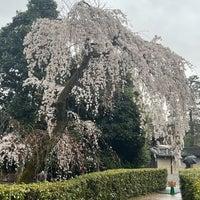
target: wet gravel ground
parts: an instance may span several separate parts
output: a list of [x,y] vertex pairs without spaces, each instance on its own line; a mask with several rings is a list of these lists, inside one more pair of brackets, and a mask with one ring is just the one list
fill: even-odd
[[181,194],[179,188],[179,178],[177,174],[169,174],[168,177],[168,181],[176,181],[177,184],[175,188],[175,192],[179,192],[174,195],[170,195],[170,189],[168,186],[164,192],[161,191],[160,193],[155,193],[148,195],[140,197],[135,197],[128,200],[182,200]]
[[129,200],[182,200],[181,195],[181,193],[175,194],[176,195],[164,194],[160,194],[157,193],[153,194],[141,197],[135,197]]

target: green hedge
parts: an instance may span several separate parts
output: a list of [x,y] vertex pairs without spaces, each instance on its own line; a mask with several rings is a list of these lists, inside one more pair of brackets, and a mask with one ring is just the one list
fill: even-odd
[[200,169],[198,168],[193,168],[195,169],[190,169],[184,170],[179,172],[180,182],[180,187],[183,200],[200,200]]
[[0,199],[3,200],[16,200],[14,199],[23,200],[102,200],[121,200],[136,196],[142,195],[156,191],[162,189],[166,188],[167,178],[167,169],[118,169],[116,170],[109,170],[101,172],[97,172],[84,175],[78,177],[71,180],[59,182],[48,182],[27,184],[11,185],[0,185]]

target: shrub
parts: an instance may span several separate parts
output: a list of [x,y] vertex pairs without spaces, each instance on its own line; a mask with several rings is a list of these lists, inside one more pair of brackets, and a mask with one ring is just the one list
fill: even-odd
[[180,182],[180,187],[183,200],[199,200],[200,198],[200,169],[188,169],[179,172]]
[[71,180],[60,182],[48,182],[27,184],[13,185],[10,186],[6,185],[0,185],[0,199],[5,200],[46,200],[80,200],[99,200],[104,199],[111,200],[109,199],[121,200],[136,196],[142,195],[153,192],[166,187],[167,179],[167,169],[118,169],[116,170],[109,170],[102,172],[97,172],[83,175]]

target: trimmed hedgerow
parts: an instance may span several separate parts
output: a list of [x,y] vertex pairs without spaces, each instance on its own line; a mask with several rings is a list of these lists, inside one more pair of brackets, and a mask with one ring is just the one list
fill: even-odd
[[200,169],[198,168],[194,169],[190,169],[184,170],[179,172],[180,182],[180,187],[183,200],[199,200],[200,198]]
[[11,185],[0,185],[0,199],[5,200],[48,200],[99,200],[103,199],[112,200],[110,199],[121,200],[126,199],[130,197],[138,196],[153,192],[162,189],[166,188],[167,178],[167,169],[118,169],[116,170],[109,170],[101,172],[97,172],[83,175],[78,177],[71,180],[60,182],[48,182],[27,184]]

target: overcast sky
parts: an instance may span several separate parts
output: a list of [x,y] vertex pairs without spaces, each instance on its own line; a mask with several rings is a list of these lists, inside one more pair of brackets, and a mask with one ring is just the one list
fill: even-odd
[[[186,59],[194,65],[193,72],[194,74],[198,74],[200,77],[200,0],[101,0],[101,2],[106,2],[106,8],[117,8],[122,10],[127,16],[129,23],[132,24],[132,29],[134,32],[138,32],[140,36],[146,40],[151,40],[155,34],[156,35],[161,36],[163,45],[166,46]],[[26,5],[29,0],[0,0],[0,27],[4,26],[8,23],[12,21],[12,17],[16,15],[16,10],[22,11],[26,10]],[[65,2],[73,2],[73,0],[69,0]],[[100,0],[96,0],[97,2]]]

